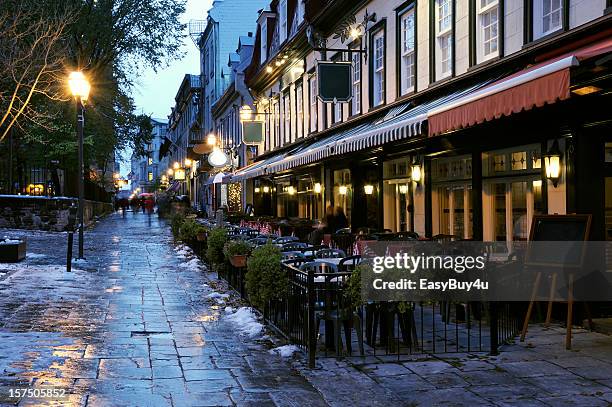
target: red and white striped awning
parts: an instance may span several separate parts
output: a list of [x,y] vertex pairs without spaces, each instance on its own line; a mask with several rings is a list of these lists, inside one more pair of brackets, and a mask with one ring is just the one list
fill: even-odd
[[495,119],[570,98],[570,69],[578,65],[582,60],[607,53],[612,52],[612,38],[607,38],[528,68],[463,97],[432,109],[427,112],[429,127],[429,135],[433,136],[464,128]]

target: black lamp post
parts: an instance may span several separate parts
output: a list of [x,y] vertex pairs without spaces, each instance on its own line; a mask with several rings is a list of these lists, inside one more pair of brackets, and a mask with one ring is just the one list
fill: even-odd
[[84,241],[83,243],[84,225],[84,155],[83,138],[84,116],[84,103],[88,98],[91,86],[81,71],[75,71],[70,74],[69,79],[69,85],[76,102],[77,122],[78,156],[79,161],[78,190],[78,203],[79,241],[79,248],[78,259],[84,258],[83,251]]

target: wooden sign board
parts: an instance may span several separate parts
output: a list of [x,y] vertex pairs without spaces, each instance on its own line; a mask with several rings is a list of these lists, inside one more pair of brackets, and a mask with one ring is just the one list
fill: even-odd
[[242,140],[245,145],[256,145],[262,143],[264,140],[264,121],[246,121],[242,123]]
[[[546,246],[541,246],[528,250],[526,264],[531,266],[536,265],[566,267],[581,267],[583,260],[585,246],[583,242],[587,240],[590,232],[591,215],[574,214],[572,215],[535,215],[533,218],[529,240],[537,242],[566,242],[565,244],[559,243],[552,245],[548,251]],[[558,250],[552,249],[564,247],[563,254]]]
[[319,61],[317,65],[318,91],[318,96],[320,100],[327,103],[334,102],[349,102],[352,98],[352,64],[349,62],[339,62]]

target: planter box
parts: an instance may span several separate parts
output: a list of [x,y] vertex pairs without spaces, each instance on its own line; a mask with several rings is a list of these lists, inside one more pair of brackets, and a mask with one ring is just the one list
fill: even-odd
[[229,258],[230,262],[233,267],[240,268],[246,267],[247,263],[247,255],[234,255]]
[[13,263],[18,262],[26,258],[26,241],[22,240],[18,243],[14,243],[4,244],[0,241],[0,263]]

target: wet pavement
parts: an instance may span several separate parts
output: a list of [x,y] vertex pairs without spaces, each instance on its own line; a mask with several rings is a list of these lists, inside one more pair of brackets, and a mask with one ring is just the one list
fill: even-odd
[[53,400],[23,398],[17,405],[108,406],[385,406],[612,406],[612,337],[575,328],[572,351],[565,350],[563,327],[530,326],[527,342],[503,346],[501,355],[471,354],[354,357],[347,359],[317,358],[317,369],[307,369],[303,354],[290,359],[275,354],[270,348],[279,344],[246,312],[237,312],[237,297],[186,248],[173,242],[168,226],[156,218],[129,212],[125,218],[115,213],[86,232],[86,262],[76,262],[71,273],[65,273],[66,234],[30,231],[0,230],[0,235],[28,237],[28,259],[16,265],[0,264],[0,406],[17,404],[7,397],[9,388],[66,389],[66,397]]
[[226,299],[215,294],[218,284],[198,260],[191,259],[187,250],[174,244],[167,225],[154,217],[129,212],[126,217],[114,214],[100,222],[85,234],[86,261],[74,264],[72,273],[65,273],[66,234],[28,231],[0,231],[11,236],[27,236],[29,258],[19,265],[0,265],[0,405],[15,405],[15,400],[7,397],[10,388],[27,386],[41,388],[52,386],[66,391],[66,397],[54,401],[25,398],[18,405],[138,406],[169,406],[280,405],[311,406],[326,405],[321,395],[286,360],[270,352],[270,343],[265,338],[242,335],[240,327],[226,318]]

